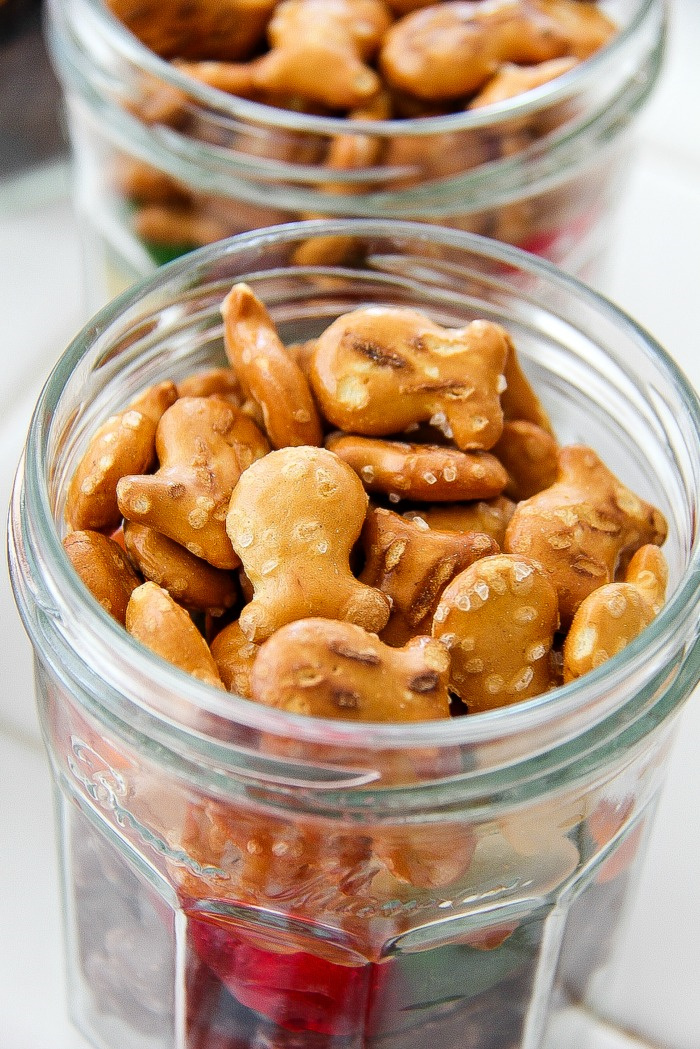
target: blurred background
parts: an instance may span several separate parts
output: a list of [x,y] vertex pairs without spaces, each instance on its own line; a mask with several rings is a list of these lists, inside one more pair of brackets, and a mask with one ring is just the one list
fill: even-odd
[[68,155],[61,124],[60,92],[47,55],[41,32],[41,0],[0,0],[0,179],[5,180]]

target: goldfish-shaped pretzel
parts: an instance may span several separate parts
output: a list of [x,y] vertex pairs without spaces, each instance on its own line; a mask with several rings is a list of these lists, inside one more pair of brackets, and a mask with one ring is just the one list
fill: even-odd
[[436,421],[461,450],[489,449],[501,435],[504,417],[499,397],[507,385],[503,373],[510,346],[507,334],[499,325],[479,319],[460,329],[442,327],[417,310],[372,305],[342,316],[329,325],[318,338],[310,369],[313,391],[325,417],[341,431],[368,436],[396,435],[417,423]]
[[209,397],[180,397],[162,417],[155,437],[159,468],[154,474],[129,475],[121,478],[117,486],[119,508],[124,518],[153,528],[186,547],[188,551],[218,568],[231,569],[240,563],[226,535],[225,522],[231,491],[244,469],[270,449],[267,440],[250,418],[223,398],[213,395]]
[[543,566],[557,590],[562,626],[567,629],[577,609],[586,596],[597,588],[614,580],[621,561],[632,556],[639,547],[649,543],[660,546],[666,537],[667,527],[662,512],[639,497],[614,476],[592,448],[574,445],[560,448],[558,474],[554,484],[517,505],[506,531],[504,546],[506,551],[536,559]]
[[269,453],[243,473],[232,494],[226,524],[231,544],[241,560],[247,576],[254,589],[253,599],[243,608],[238,622],[247,639],[259,642],[290,621],[312,616],[346,620],[372,631],[381,630],[389,618],[389,600],[382,592],[357,580],[350,571],[349,558],[364,522],[369,499],[356,473],[336,455],[320,447],[288,447]]

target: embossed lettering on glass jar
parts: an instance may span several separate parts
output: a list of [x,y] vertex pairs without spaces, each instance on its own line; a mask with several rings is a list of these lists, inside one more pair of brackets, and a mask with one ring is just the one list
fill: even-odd
[[[320,216],[421,220],[483,234],[532,251],[591,281],[599,276],[616,204],[624,188],[636,117],[656,83],[663,50],[665,25],[663,0],[613,0],[601,6],[619,28],[612,40],[587,60],[549,82],[513,98],[451,115],[386,120],[369,113],[362,119],[323,116],[283,109],[233,96],[192,78],[179,66],[161,59],[127,31],[98,0],[49,0],[49,39],[67,100],[68,122],[76,163],[76,201],[87,242],[87,282],[93,307],[159,264],[193,248],[236,233],[278,223]],[[306,249],[309,261],[340,262],[342,245],[318,244]]]
[[[38,701],[56,783],[65,894],[70,1005],[77,1025],[102,1049],[222,1049],[285,1045],[304,1049],[441,1045],[479,1049],[580,1049],[595,981],[614,960],[613,937],[654,811],[678,712],[700,676],[697,641],[700,576],[696,511],[700,479],[700,403],[682,376],[646,332],[585,287],[515,250],[440,227],[364,221],[294,224],[210,246],[166,268],[97,316],[56,365],[35,412],[13,499],[10,529],[11,572],[17,600],[36,653]],[[613,659],[565,687],[515,705],[459,718],[409,724],[362,724],[288,714],[217,690],[177,670],[131,639],[82,586],[60,544],[67,484],[95,426],[153,383],[225,361],[220,302],[236,281],[246,281],[266,305],[286,344],[314,337],[338,315],[368,301],[420,309],[447,327],[486,317],[508,328],[562,442],[587,442],[634,490],[654,500],[668,519],[669,600],[650,626]],[[353,267],[298,266],[298,250],[316,236],[341,237],[354,259]]]

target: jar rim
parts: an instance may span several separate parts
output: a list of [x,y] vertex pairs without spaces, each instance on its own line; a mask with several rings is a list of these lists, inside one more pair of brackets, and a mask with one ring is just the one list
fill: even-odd
[[[133,640],[121,626],[103,611],[79,581],[63,550],[49,496],[46,454],[54,408],[71,373],[96,345],[109,346],[109,327],[152,292],[176,286],[185,278],[191,283],[207,265],[245,251],[253,244],[283,244],[319,234],[404,237],[455,248],[544,280],[551,287],[589,304],[626,332],[642,353],[661,367],[677,391],[693,434],[692,467],[700,478],[700,400],[676,364],[654,338],[611,301],[549,263],[510,246],[459,231],[412,222],[383,222],[378,220],[344,219],[291,223],[239,235],[198,250],[165,266],[106,305],[72,341],[48,377],[32,418],[24,458],[25,484],[22,490],[20,469],[13,499],[12,523],[16,546],[20,542],[23,490],[34,491],[31,508],[32,530],[40,536],[45,559],[40,577],[43,594],[27,593],[28,582],[17,569],[13,579],[17,601],[31,635],[27,605],[34,600],[55,622],[75,621],[94,662],[114,669],[115,660],[125,659],[131,673],[162,688],[164,695],[185,695],[192,709],[223,717],[257,731],[309,741],[329,741],[341,748],[361,745],[367,751],[480,744],[493,740],[512,739],[525,730],[563,725],[574,714],[593,725],[614,710],[618,689],[643,670],[641,656],[681,648],[687,653],[697,637],[700,602],[700,541],[695,534],[685,568],[676,588],[649,628],[617,655],[582,678],[526,701],[467,717],[406,725],[323,720],[273,709],[204,684],[167,663]],[[190,731],[133,694],[127,698],[164,726],[180,733]]]
[[[629,21],[600,49],[569,71],[546,83],[521,94],[483,108],[437,116],[373,121],[353,120],[350,128],[347,118],[302,113],[234,96],[188,76],[148,47],[120,21],[102,0],[81,0],[100,23],[100,28],[116,54],[224,115],[249,121],[260,126],[290,129],[331,136],[341,134],[388,136],[399,134],[406,136],[422,136],[483,128],[530,115],[544,107],[565,100],[598,79],[604,65],[617,65],[623,51],[649,17],[657,13],[660,19],[659,32],[664,35],[667,13],[665,0],[637,0],[637,7]],[[50,0],[56,7],[62,0]]]

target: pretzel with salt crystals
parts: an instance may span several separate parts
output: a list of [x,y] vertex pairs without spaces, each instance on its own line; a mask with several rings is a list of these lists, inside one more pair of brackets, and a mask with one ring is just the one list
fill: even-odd
[[130,635],[168,662],[202,681],[219,688],[224,688],[217,668],[206,642],[188,614],[170,595],[166,590],[149,581],[134,590],[127,605],[125,625]]
[[516,504],[505,496],[498,496],[493,499],[451,503],[440,503],[412,508],[403,512],[403,516],[421,528],[428,528],[449,532],[479,532],[490,536],[501,548],[504,539],[506,528]]
[[192,554],[183,546],[153,528],[130,521],[125,521],[123,529],[125,547],[132,561],[138,568],[144,578],[156,583],[168,591],[175,600],[189,610],[205,612],[214,617],[221,616],[239,600],[237,578],[234,572],[217,568]]
[[[302,916],[318,918],[319,908],[323,908],[323,897],[319,897],[319,885],[328,886],[328,900],[335,899],[349,871],[368,868],[372,860],[369,837],[358,828],[342,821],[335,832],[329,834],[325,826],[306,819],[295,813],[248,807],[201,794],[189,805],[183,828],[181,847],[192,862],[172,864],[171,871],[182,893],[191,899],[230,900],[234,892],[237,899],[259,906],[268,899],[273,907],[279,908],[280,899],[295,899],[295,908]],[[266,940],[263,929],[257,929],[251,936],[251,943],[264,949]],[[335,913],[334,918],[346,928],[353,925],[353,915]],[[279,941],[271,936],[268,947],[274,950]],[[246,942],[244,931],[238,942]]]
[[89,530],[74,530],[63,539],[63,547],[70,561],[83,582],[103,608],[123,625],[130,596],[141,582],[120,545],[113,539],[100,532]]
[[319,618],[296,620],[279,629],[261,646],[252,670],[251,680],[252,696],[256,701],[294,713],[326,718],[375,722],[410,722],[450,718],[448,689],[449,655],[444,645],[426,636],[414,638],[403,648],[389,648],[373,634],[354,624]]
[[247,638],[241,630],[239,622],[235,620],[224,627],[212,640],[210,648],[222,680],[228,691],[248,698],[252,697],[251,680],[252,668],[259,650],[259,646]]
[[444,590],[433,619],[432,634],[449,647],[451,655],[450,686],[473,713],[507,705],[547,691],[556,683],[549,658],[559,621],[556,592],[543,568],[531,559],[517,555],[497,554],[476,561],[453,579]]
[[489,321],[476,320],[462,328],[443,328],[415,309],[374,306],[355,310],[336,319],[319,335],[309,371],[313,390],[324,417],[341,431],[368,436],[396,435],[417,423],[434,422],[462,451],[490,449],[502,433],[503,415],[500,398],[506,384],[503,373],[510,346],[505,329]]
[[554,484],[517,505],[506,531],[504,546],[506,551],[536,559],[544,567],[557,591],[562,627],[568,628],[577,609],[586,596],[597,588],[614,580],[621,561],[631,556],[641,546],[649,543],[660,546],[666,537],[667,527],[662,512],[639,497],[617,479],[591,448],[575,444],[560,449],[558,474]]
[[449,446],[412,443],[368,438],[351,434],[333,433],[326,438],[326,446],[352,467],[368,491],[386,493],[393,502],[403,499],[436,502],[490,498],[501,493],[508,480],[506,470],[495,456],[485,451],[464,452]]
[[225,521],[231,492],[244,470],[269,450],[269,444],[256,425],[241,411],[219,396],[179,398],[162,417],[156,435],[156,449],[160,465],[156,473],[122,476],[117,486],[119,508],[124,518],[153,528],[184,546],[189,552],[220,569],[233,569],[240,563],[226,534]]
[[148,388],[121,411],[107,419],[93,435],[75,471],[68,488],[65,511],[66,520],[73,529],[112,530],[118,527],[122,517],[117,498],[117,483],[126,474],[145,472],[155,459],[155,436],[158,423],[163,414],[177,399],[176,385],[170,380]]
[[362,528],[369,500],[357,475],[340,458],[324,448],[290,447],[271,452],[244,472],[232,493],[226,524],[230,542],[240,558],[255,595],[242,611],[238,622],[248,640],[260,641],[291,621],[312,616],[346,620],[372,631],[382,630],[389,617],[389,600],[379,591],[358,581],[350,571],[349,556]]
[[498,552],[498,546],[489,536],[473,532],[459,533],[424,529],[391,511],[379,508],[369,510],[361,538],[367,560],[359,579],[385,592],[391,601],[391,615],[380,635],[383,641],[393,646],[404,645],[411,637],[430,633],[432,616],[445,587],[455,575],[479,558]]
[[227,356],[245,392],[259,406],[270,443],[276,448],[303,445],[320,445],[322,441],[322,427],[306,377],[282,343],[266,308],[246,283],[236,283],[224,299],[221,309],[224,320],[224,340]]
[[563,655],[564,682],[569,682],[589,672],[622,650],[651,623],[663,604],[668,577],[668,571],[664,555],[658,546],[650,544],[639,548],[630,561],[622,581],[613,582],[597,588],[584,599],[577,610],[564,642]]
[[[213,683],[262,702],[276,702],[263,678],[274,653],[280,702],[319,716],[398,720],[446,717],[443,677],[451,661],[450,687],[471,713],[541,694],[562,678],[552,648],[555,631],[568,628],[563,655],[565,680],[580,676],[619,650],[651,621],[663,602],[668,571],[659,548],[667,533],[662,513],[626,488],[586,445],[558,449],[549,420],[520,364],[509,335],[496,324],[478,320],[460,329],[442,328],[419,311],[378,305],[346,314],[310,342],[284,348],[264,307],[245,285],[235,285],[228,298],[229,320],[235,316],[235,368],[213,368],[150,388],[97,431],[71,482],[66,515],[74,530],[65,540],[66,553],[98,600],[133,633],[165,658]],[[292,648],[269,646],[258,670],[263,642],[296,637],[292,623],[314,623],[302,637],[324,673],[299,675]],[[327,435],[327,447],[295,443],[308,437],[309,412],[294,416],[305,396],[315,412],[311,385],[322,403],[312,435],[321,440],[326,422],[368,430]],[[123,514],[124,545],[136,568],[150,583],[141,585],[118,544],[96,530],[75,529],[85,513],[113,532]],[[403,517],[370,504],[366,489],[414,502]],[[243,599],[239,619],[216,634],[215,619]],[[374,691],[399,700],[393,715],[376,705]],[[401,878],[394,840],[384,860],[394,875]],[[273,452],[256,419],[287,445]],[[402,430],[413,442],[382,438],[380,430]],[[206,613],[201,634],[186,609]],[[342,648],[343,630],[365,646]],[[499,494],[506,485],[518,504]],[[391,777],[405,776],[397,763]]]

